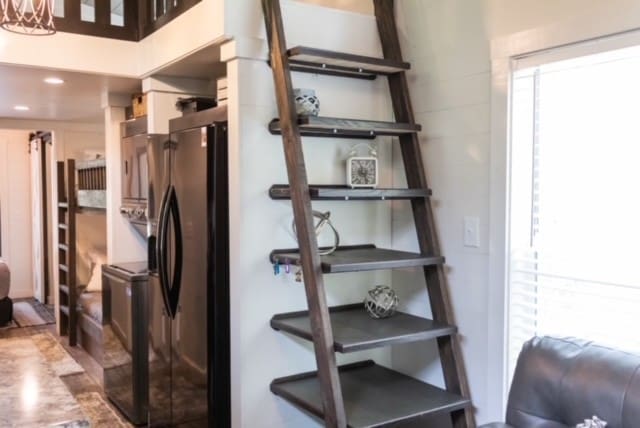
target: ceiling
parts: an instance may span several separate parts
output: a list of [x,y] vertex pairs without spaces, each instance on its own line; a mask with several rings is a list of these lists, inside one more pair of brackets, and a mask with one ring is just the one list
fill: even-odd
[[220,45],[210,45],[195,52],[155,72],[154,75],[178,77],[188,77],[198,79],[212,79],[226,75],[226,63],[220,62]]
[[[49,70],[45,69],[4,65],[0,64],[0,117],[5,118],[38,119],[87,122],[102,121],[103,115],[101,104],[102,93],[106,90],[113,93],[133,94],[141,91],[141,84],[139,79],[106,76],[73,72]],[[61,85],[51,85],[44,82],[45,78],[54,76],[61,78],[66,82]],[[17,105],[24,105],[29,107],[29,111],[16,111],[13,107]]]
[[[103,92],[133,94],[141,91],[141,79],[120,77],[8,65],[0,63],[0,118],[10,118],[52,120],[83,122],[101,122],[104,116],[101,106],[101,98]],[[196,79],[211,80],[226,75],[226,64],[220,62],[220,47],[213,45],[202,49],[156,71],[153,76],[187,77]],[[46,77],[58,77],[66,82],[61,85],[51,85],[44,82]],[[29,111],[18,111],[13,108],[17,105],[29,106]]]

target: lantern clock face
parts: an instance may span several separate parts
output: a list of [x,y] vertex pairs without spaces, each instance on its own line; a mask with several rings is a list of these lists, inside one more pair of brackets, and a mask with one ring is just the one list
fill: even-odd
[[377,184],[377,159],[373,158],[350,158],[350,185],[354,187],[375,187]]

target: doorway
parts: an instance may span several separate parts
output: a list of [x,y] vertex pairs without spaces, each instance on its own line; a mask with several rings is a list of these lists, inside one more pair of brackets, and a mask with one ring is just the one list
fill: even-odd
[[48,166],[51,160],[52,140],[52,133],[48,131],[37,131],[30,134],[29,145],[31,184],[31,200],[33,225],[32,236],[33,271],[33,284],[34,298],[44,304],[53,304],[53,296],[51,284],[52,273],[51,256],[53,251],[51,233],[52,228],[50,222],[52,216],[50,212],[51,208],[49,200],[51,193],[50,184],[52,180]]

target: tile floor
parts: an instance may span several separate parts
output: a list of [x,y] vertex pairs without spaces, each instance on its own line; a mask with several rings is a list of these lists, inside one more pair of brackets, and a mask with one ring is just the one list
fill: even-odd
[[[55,333],[55,325],[44,325],[35,327],[15,328],[0,330],[0,396],[0,427],[44,427],[92,416],[96,418],[92,423],[92,427],[106,427],[129,426],[116,419],[113,414],[105,414],[84,415],[78,402],[89,403],[89,409],[97,401],[108,402],[102,389],[102,367],[79,347],[67,347],[65,338],[59,338]],[[48,332],[57,338],[70,355],[84,368],[85,372],[59,377],[47,365],[43,355],[30,337]],[[11,341],[2,340],[10,338],[15,339]]]

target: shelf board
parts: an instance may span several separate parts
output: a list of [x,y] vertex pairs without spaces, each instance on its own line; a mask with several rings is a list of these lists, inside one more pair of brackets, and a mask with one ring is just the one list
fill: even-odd
[[[368,315],[361,303],[330,308],[330,316],[334,340],[334,348],[337,352],[346,353],[416,341],[427,340],[456,333],[458,328],[427,319],[400,312],[389,318],[383,319],[374,319]],[[308,311],[302,311],[275,315],[271,321],[271,327],[277,330],[281,330],[307,340],[313,340]]]
[[375,79],[378,75],[389,75],[405,71],[410,69],[409,63],[380,58],[364,56],[346,53],[325,50],[302,46],[296,46],[287,51],[291,70],[301,72],[331,75],[371,80]]
[[[431,189],[414,189],[352,188],[347,186],[337,185],[309,185],[309,192],[312,200],[337,200],[341,201],[358,200],[405,200],[426,198],[431,196]],[[272,200],[291,200],[290,185],[273,185],[268,192]]]
[[[373,360],[344,366],[339,368],[348,428],[370,428],[388,426],[424,417],[450,412],[470,406],[470,400],[464,398],[395,371],[376,365]],[[315,372],[302,374],[274,380],[271,385],[272,392],[290,402],[294,405],[322,419],[323,411],[321,388]]]
[[[444,263],[444,257],[426,255],[401,251],[378,248],[374,245],[360,245],[358,246],[342,246],[330,255],[321,256],[321,265],[324,273],[337,273],[402,268],[435,265]],[[281,249],[272,251],[270,258],[271,263],[297,265],[300,258],[299,249]]]
[[[298,124],[301,135],[306,136],[337,138],[345,138],[372,139],[378,136],[397,136],[419,132],[422,129],[420,125],[415,124],[388,122],[367,120],[336,118],[313,116],[298,116]],[[281,135],[280,120],[276,118],[271,121],[269,125],[270,132],[275,135]]]

